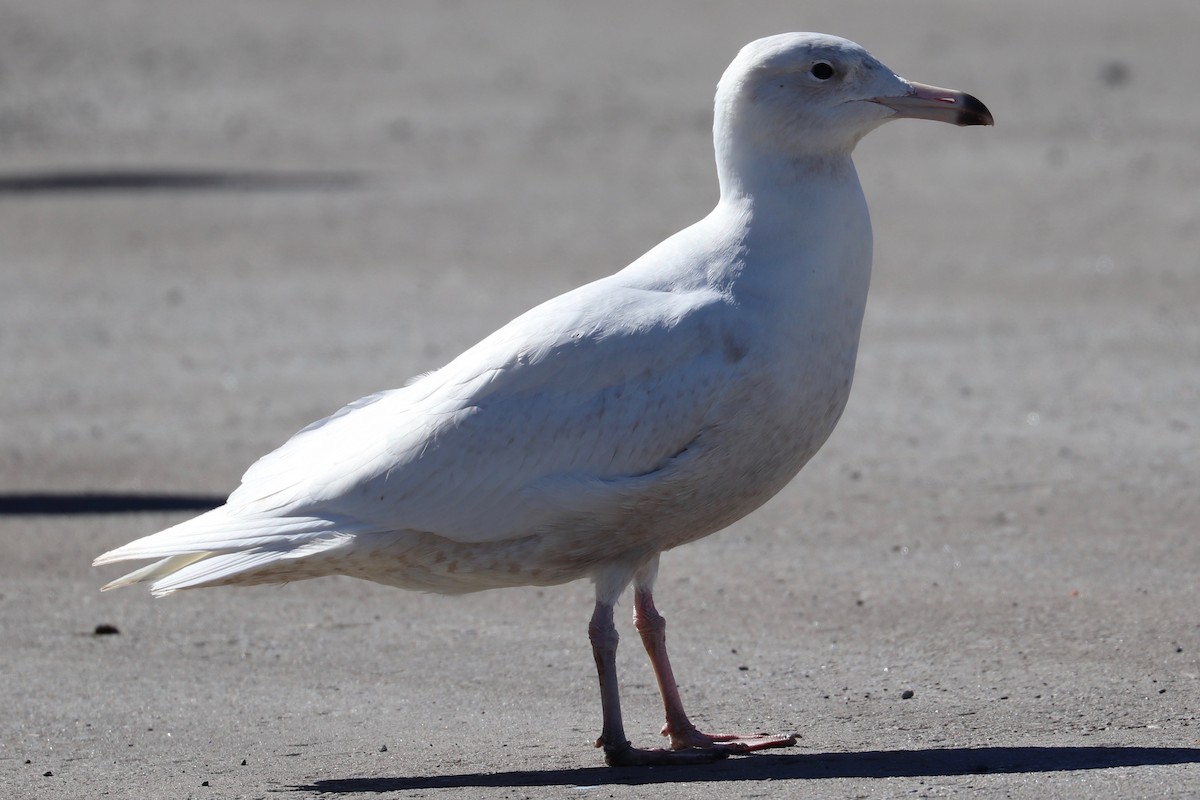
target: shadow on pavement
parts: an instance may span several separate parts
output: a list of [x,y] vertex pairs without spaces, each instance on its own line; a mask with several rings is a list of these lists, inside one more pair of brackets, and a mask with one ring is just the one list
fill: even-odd
[[302,171],[297,172],[184,169],[99,169],[95,170],[61,170],[0,175],[0,197],[39,194],[95,193],[162,191],[166,192],[201,191],[254,192],[275,191],[329,191],[359,188],[367,182],[363,175],[350,172]]
[[725,760],[702,766],[619,769],[604,767],[459,774],[434,776],[330,779],[293,787],[297,791],[325,793],[377,793],[421,789],[623,785],[813,779],[923,777],[980,774],[1029,773],[1103,769],[1117,767],[1200,763],[1200,748],[1099,747],[984,747],[972,748],[878,751],[789,755],[755,755]]
[[0,494],[0,516],[35,515],[75,515],[173,511],[206,511],[223,504],[226,498],[206,495],[162,495],[103,493],[22,493],[18,494]]

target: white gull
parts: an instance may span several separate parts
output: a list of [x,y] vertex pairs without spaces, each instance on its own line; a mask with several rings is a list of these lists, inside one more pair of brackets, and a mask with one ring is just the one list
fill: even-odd
[[[760,506],[791,480],[831,434],[848,398],[869,282],[872,243],[868,209],[850,156],[858,139],[887,120],[905,117],[972,125],[992,124],[989,111],[971,95],[904,81],[852,41],[821,34],[791,32],[747,44],[727,69],[716,90],[714,132],[720,199],[710,215],[664,241],[622,271],[545,302],[509,323],[445,366],[401,388],[367,397],[304,429],[251,467],[224,506],[101,555],[94,563],[160,559],[104,587],[150,581],[155,596],[195,587],[273,583],[340,573],[404,588],[450,593],[591,578],[597,600],[589,629],[599,675],[606,760],[619,765],[702,761],[737,752],[794,744],[792,736],[701,734],[684,713],[665,647],[665,622],[654,606],[652,591],[661,552],[712,534]],[[616,676],[614,604],[632,581],[635,620],[661,688],[671,749],[634,749],[623,732]]]

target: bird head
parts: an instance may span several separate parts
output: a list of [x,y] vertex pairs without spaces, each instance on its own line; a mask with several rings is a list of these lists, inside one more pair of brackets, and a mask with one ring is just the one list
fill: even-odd
[[844,160],[863,136],[886,121],[901,118],[927,119],[962,125],[992,125],[992,115],[980,100],[961,92],[914,83],[901,78],[856,43],[834,36],[812,33],[787,33],[760,39],[745,46],[724,73],[717,88],[714,125],[719,167],[723,161],[734,167],[748,155],[762,163],[764,155],[773,154],[791,160]]

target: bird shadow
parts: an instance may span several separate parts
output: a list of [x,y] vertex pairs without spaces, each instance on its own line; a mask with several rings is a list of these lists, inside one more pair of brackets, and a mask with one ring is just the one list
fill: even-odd
[[1141,766],[1200,763],[1200,748],[1010,746],[1006,747],[947,748],[782,755],[758,754],[716,762],[710,765],[682,767],[632,768],[598,767],[420,776],[327,779],[290,788],[294,790],[328,794],[374,793],[433,789],[627,785],[847,778],[887,778],[1059,772]]
[[179,511],[206,511],[221,505],[225,502],[225,498],[205,495],[109,493],[57,493],[33,492],[26,493],[0,494],[0,516],[118,514],[148,512]]

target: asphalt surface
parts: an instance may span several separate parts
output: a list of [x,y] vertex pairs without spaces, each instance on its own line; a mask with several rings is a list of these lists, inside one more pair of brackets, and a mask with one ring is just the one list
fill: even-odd
[[[1200,7],[1193,2],[951,3],[558,4],[10,1],[0,4],[0,728],[0,782],[17,798],[502,797],[1190,797],[1200,778],[1200,536],[1200,314],[1200,110],[1194,89]],[[200,591],[155,601],[138,588],[100,595],[98,586],[121,573],[88,566],[94,555],[222,500],[247,465],[316,417],[438,365],[534,303],[618,268],[709,209],[716,197],[709,130],[714,83],[742,43],[797,28],[854,38],[905,77],[976,93],[996,114],[994,130],[899,121],[867,137],[856,158],[876,223],[875,273],[854,393],[837,433],[801,476],[767,507],[719,535],[665,555],[658,594],[685,703],[702,727],[798,733],[798,747],[690,769],[609,770],[590,743],[599,730],[599,704],[586,630],[592,599],[588,584],[443,598],[332,578],[278,587]],[[628,623],[621,659],[627,730],[639,745],[658,741],[658,693]]]

